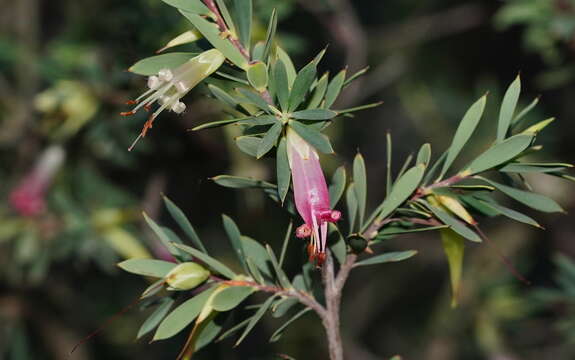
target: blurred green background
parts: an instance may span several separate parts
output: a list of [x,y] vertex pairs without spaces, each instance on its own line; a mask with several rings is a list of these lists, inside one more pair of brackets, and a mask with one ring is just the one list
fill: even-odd
[[[190,26],[182,16],[159,0],[126,1],[0,0],[0,245],[0,359],[174,359],[187,334],[162,342],[133,341],[145,314],[134,306],[69,356],[72,347],[133,301],[148,284],[140,278],[120,271],[114,264],[126,257],[158,253],[158,242],[142,222],[142,209],[165,226],[173,226],[161,204],[161,194],[166,194],[188,214],[210,250],[233,263],[220,221],[221,212],[233,216],[245,234],[278,247],[289,216],[258,192],[240,192],[218,187],[208,177],[225,173],[274,179],[273,162],[252,160],[232,147],[233,131],[217,129],[194,133],[186,131],[196,124],[223,118],[215,100],[207,98],[201,86],[187,97],[188,111],[182,116],[164,113],[132,153],[126,150],[146,120],[141,115],[127,118],[117,115],[145,87],[145,79],[125,71],[133,62],[150,55]],[[342,163],[349,165],[358,148],[366,157],[372,206],[382,199],[385,191],[385,133],[393,133],[395,172],[408,154],[429,141],[436,155],[448,147],[454,128],[469,105],[487,90],[491,95],[475,150],[493,136],[501,92],[521,72],[524,102],[541,95],[540,104],[529,116],[537,120],[555,115],[558,120],[540,138],[546,149],[536,160],[574,161],[573,127],[575,88],[575,0],[513,0],[503,1],[411,0],[253,0],[262,35],[272,7],[280,14],[279,39],[301,66],[329,42],[329,50],[319,69],[335,72],[347,64],[352,72],[369,64],[371,72],[342,95],[338,108],[383,99],[383,106],[360,113],[353,119],[340,119],[329,130],[338,154],[323,159],[328,174]],[[460,307],[451,310],[447,267],[437,234],[398,238],[385,243],[385,249],[419,249],[419,256],[405,263],[355,270],[345,290],[342,322],[347,358],[357,360],[385,359],[399,353],[406,359],[575,359],[575,265],[570,258],[575,255],[575,187],[543,174],[530,180],[536,189],[558,200],[570,215],[533,214],[546,229],[542,231],[502,219],[484,221],[484,231],[532,283],[529,287],[514,279],[489,245],[471,246],[466,255]],[[197,359],[273,359],[285,354],[298,359],[326,359],[322,326],[311,313],[292,326],[280,341],[270,345],[267,340],[280,322],[269,317],[238,349],[230,339],[198,352]],[[289,266],[296,270],[305,259],[301,245],[294,242],[289,250]]]

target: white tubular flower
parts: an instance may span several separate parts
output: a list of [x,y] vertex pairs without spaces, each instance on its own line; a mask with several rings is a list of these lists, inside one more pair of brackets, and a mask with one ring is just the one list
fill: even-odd
[[130,151],[138,140],[146,135],[147,131],[151,128],[154,120],[165,108],[179,114],[183,113],[186,108],[185,104],[180,101],[191,89],[218,69],[223,63],[225,59],[224,55],[216,49],[211,49],[200,54],[174,69],[161,69],[157,75],[149,76],[147,85],[150,89],[143,94],[134,101],[128,103],[138,104],[130,111],[120,113],[124,116],[130,116],[136,113],[139,109],[143,108],[149,111],[154,103],[157,102],[159,106],[150,116],[144,125],[142,131],[130,148]]

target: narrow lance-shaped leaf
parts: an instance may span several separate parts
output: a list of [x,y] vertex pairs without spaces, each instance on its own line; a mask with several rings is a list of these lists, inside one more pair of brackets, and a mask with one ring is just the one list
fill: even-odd
[[503,206],[495,202],[489,202],[481,200],[478,200],[484,205],[505,216],[511,219],[527,224],[531,225],[538,228],[542,228],[535,220],[528,216],[512,209]]
[[316,65],[314,62],[310,62],[303,68],[300,71],[297,75],[292,86],[289,99],[288,111],[291,112],[298,108],[304,98],[315,78],[316,74]]
[[248,65],[246,74],[249,82],[257,91],[261,92],[265,90],[268,84],[268,72],[267,67],[264,62],[259,61],[254,62]]
[[172,244],[176,247],[188,253],[197,258],[208,266],[213,270],[218,273],[232,280],[236,275],[232,270],[219,261],[204,253],[194,248],[181,244]]
[[512,121],[512,127],[514,127],[519,124],[524,117],[537,105],[539,101],[539,97],[537,97],[527,106],[520,112],[516,115]]
[[329,78],[329,72],[325,72],[317,82],[312,96],[308,104],[307,109],[313,109],[319,107],[323,99],[327,89]]
[[257,323],[263,316],[269,308],[274,300],[276,296],[272,296],[268,298],[256,312],[247,325],[246,328],[240,337],[236,342],[234,346],[239,345],[254,327]]
[[287,288],[291,287],[291,285],[285,273],[282,268],[281,268],[277,259],[272,249],[269,245],[266,244],[266,249],[268,253],[269,257],[270,260],[275,271],[280,284],[283,288]]
[[223,312],[231,310],[235,308],[250,295],[255,292],[255,289],[251,287],[241,286],[230,286],[217,293],[212,300],[211,304],[214,310],[218,311]]
[[439,177],[442,178],[448,170],[474,132],[480,120],[484,110],[486,102],[486,95],[484,95],[471,106],[467,111],[457,129],[451,144],[448,150],[446,159]]
[[530,146],[533,140],[533,136],[527,135],[515,135],[491,147],[473,161],[463,173],[469,175],[480,173],[484,171],[489,170],[505,163],[517,157]]
[[367,195],[367,183],[365,162],[362,155],[359,153],[357,153],[354,159],[353,164],[353,178],[355,186],[355,190],[358,203],[359,225],[362,226],[363,224],[366,209]]
[[268,56],[271,49],[272,44],[275,38],[275,36],[277,25],[277,13],[275,9],[273,9],[270,18],[268,25],[263,53],[262,54],[262,59],[260,60],[267,61]]
[[270,151],[276,143],[278,139],[281,134],[283,126],[280,122],[276,122],[268,131],[262,139],[258,147],[257,154],[256,158],[260,158]]
[[164,2],[172,6],[182,10],[187,11],[191,13],[203,15],[210,13],[210,10],[200,1],[178,0],[161,0]]
[[234,22],[226,4],[224,0],[215,0],[219,9],[220,12],[225,22],[231,33],[230,37],[231,36],[235,36],[237,34],[237,30]]
[[291,59],[287,53],[281,47],[277,46],[276,47],[276,55],[278,59],[282,61],[285,66],[286,73],[288,82],[288,89],[291,89],[297,75],[294,65]]
[[476,233],[467,227],[466,225],[455,218],[448,213],[437,206],[433,205],[430,205],[429,208],[439,220],[445,224],[450,226],[451,229],[468,240],[476,242],[482,242],[481,237]]
[[274,65],[274,84],[276,95],[278,99],[279,104],[281,108],[284,112],[288,110],[289,102],[289,84],[288,77],[285,64],[281,59],[277,59]]
[[417,254],[417,251],[413,250],[408,251],[394,252],[386,253],[368,258],[368,259],[357,262],[354,267],[370,265],[377,264],[392,262],[398,262],[409,258]]
[[257,267],[260,272],[269,278],[271,278],[273,274],[273,271],[269,255],[265,247],[257,241],[251,238],[243,235],[241,239],[244,251],[248,260],[252,260],[252,263]]
[[347,211],[349,226],[349,232],[353,234],[355,227],[355,220],[357,215],[358,209],[358,202],[356,193],[355,189],[355,185],[352,181],[348,186],[346,193],[346,201]]
[[200,250],[205,253],[207,253],[207,251],[196,232],[192,225],[187,218],[181,209],[174,204],[170,199],[165,196],[163,198],[166,207],[171,216],[190,239],[195,246]]
[[160,53],[170,48],[185,44],[194,42],[201,38],[201,36],[196,31],[192,30],[189,30],[183,33],[182,33],[169,41],[165,46],[160,49],[156,51],[156,53]]
[[277,148],[276,157],[276,169],[277,181],[278,195],[281,200],[282,205],[284,201],[289,190],[291,178],[291,172],[289,166],[286,141],[285,137],[282,137]]
[[253,12],[252,0],[234,0],[234,10],[235,20],[237,24],[237,28],[239,39],[242,44],[246,49],[250,48],[251,33]]
[[334,152],[328,138],[324,135],[318,131],[297,121],[289,120],[289,126],[299,135],[307,142],[315,148],[323,153],[330,154]]
[[330,81],[325,97],[325,101],[324,108],[330,108],[333,104],[337,98],[340,93],[344,83],[346,75],[347,69],[343,69]]
[[182,52],[172,52],[174,53],[163,54],[150,57],[141,60],[132,65],[128,70],[133,73],[146,76],[156,75],[161,69],[173,69],[178,67],[198,55],[198,53]]
[[330,203],[330,207],[334,209],[344,192],[346,183],[346,172],[344,166],[341,166],[336,169],[331,179],[331,183],[329,187]]
[[391,172],[392,166],[392,138],[390,133],[388,132],[386,135],[386,197],[389,196],[393,184]]
[[282,268],[285,258],[290,238],[291,240],[292,234],[293,223],[294,222],[290,221],[284,237],[284,239],[282,247],[278,264],[280,268]]
[[443,248],[448,261],[452,293],[451,307],[457,307],[461,280],[463,258],[464,254],[464,238],[449,228],[440,230]]
[[167,234],[163,231],[161,227],[144,212],[143,213],[144,219],[162,243],[166,248],[173,256],[177,257],[181,256],[180,251],[176,248],[175,248]]
[[174,302],[173,298],[165,297],[160,300],[160,304],[156,308],[145,321],[141,326],[138,332],[137,337],[138,339],[147,334],[159,325],[159,324],[165,317],[171,308]]
[[418,153],[416,160],[416,164],[422,164],[427,167],[431,158],[431,146],[429,143],[425,143],[427,144],[422,145]]
[[275,189],[276,187],[274,184],[264,181],[251,178],[237,176],[225,175],[219,175],[210,179],[221,186],[232,188],[254,188]]
[[294,322],[312,309],[308,308],[305,308],[297,313],[291,318],[287,321],[274,332],[270,338],[269,342],[274,342],[278,341],[285,330],[288,327]]
[[519,97],[521,89],[521,83],[520,78],[518,75],[515,80],[511,84],[508,88],[504,96],[500,110],[499,117],[497,132],[497,141],[500,142],[504,140],[507,134],[511,124],[515,110]]
[[297,111],[291,114],[292,117],[296,119],[311,120],[328,120],[333,118],[338,115],[336,112],[331,110],[325,109],[309,109],[305,110]]
[[162,278],[172,270],[177,264],[175,263],[161,260],[151,259],[137,259],[129,259],[119,263],[116,265],[125,271],[135,274],[155,277]]
[[243,268],[247,270],[247,265],[245,261],[245,256],[244,251],[241,240],[241,233],[235,222],[228,216],[224,214],[222,217],[224,228],[232,246],[239,260],[243,267]]

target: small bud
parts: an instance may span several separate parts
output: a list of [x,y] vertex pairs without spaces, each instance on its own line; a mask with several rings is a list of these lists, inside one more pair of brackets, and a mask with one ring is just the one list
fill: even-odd
[[364,251],[367,247],[367,241],[364,237],[359,234],[350,234],[352,235],[348,236],[347,241],[350,247],[354,253],[358,254],[364,252]]
[[248,80],[253,87],[260,92],[265,90],[268,84],[268,71],[266,65],[262,61],[258,61],[248,65],[247,72],[247,76]]
[[210,272],[199,264],[192,262],[186,262],[178,264],[165,277],[166,281],[170,287],[176,290],[188,290],[196,287],[208,279]]

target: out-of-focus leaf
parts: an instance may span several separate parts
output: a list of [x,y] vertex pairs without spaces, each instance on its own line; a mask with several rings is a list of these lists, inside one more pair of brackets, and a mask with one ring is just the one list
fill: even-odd
[[285,137],[282,137],[277,148],[276,157],[276,171],[277,181],[278,195],[281,200],[282,205],[290,188],[291,173],[288,160],[286,140]]
[[304,110],[297,111],[291,114],[292,117],[296,119],[311,120],[328,120],[333,118],[338,114],[332,110],[324,109],[308,109]]
[[236,123],[242,119],[239,118],[237,119],[228,119],[215,121],[202,124],[193,128],[192,127],[192,131],[196,131],[205,129],[221,127],[227,125],[231,124]]
[[203,262],[214,271],[230,279],[232,279],[237,275],[225,265],[219,261],[204,253],[194,248],[181,244],[172,244],[176,247],[188,253],[197,258]]
[[141,326],[139,330],[137,335],[137,339],[138,339],[147,334],[159,325],[173,305],[174,301],[171,297],[165,297],[161,299],[159,304],[156,308],[144,322]]
[[347,79],[346,79],[344,83],[344,87],[348,85],[359,77],[363,75],[369,70],[369,66],[365,66],[367,67],[361,69],[355,73]]
[[198,53],[182,52],[175,52],[173,53],[163,54],[150,57],[141,60],[137,62],[128,69],[131,72],[141,75],[147,76],[156,75],[162,69],[173,69],[183,64],[194,57],[198,55]]
[[330,223],[328,227],[328,241],[330,245],[330,249],[335,258],[340,265],[344,263],[346,258],[347,250],[346,244],[344,239],[340,232],[335,224]]
[[318,131],[297,121],[289,120],[289,125],[292,129],[306,141],[315,148],[323,153],[330,154],[334,152],[329,140],[326,136],[322,134]]
[[390,133],[388,132],[386,135],[386,198],[390,194],[393,183],[391,171],[392,169],[392,138]]
[[521,89],[521,83],[520,78],[518,75],[515,80],[511,83],[506,92],[503,99],[500,110],[499,117],[497,132],[497,141],[502,142],[505,138],[507,134],[513,118],[519,97]]
[[239,260],[243,267],[243,268],[247,270],[247,265],[245,262],[245,255],[241,240],[241,233],[235,222],[228,216],[224,214],[222,217],[224,228],[232,246]]
[[542,228],[535,220],[528,216],[512,209],[503,206],[499,204],[494,202],[490,202],[479,200],[481,202],[486,206],[491,208],[501,214],[507,217],[512,219],[538,228]]
[[451,229],[460,235],[469,240],[476,242],[483,242],[479,235],[470,229],[464,224],[455,218],[445,211],[436,206],[432,205],[429,208],[439,220],[445,224],[450,226]]
[[458,303],[459,292],[460,288],[462,270],[462,266],[464,254],[464,238],[454,231],[450,229],[440,229],[443,248],[448,261],[452,292],[451,306],[456,307]]
[[188,30],[172,39],[163,47],[156,52],[160,53],[170,48],[185,44],[194,42],[201,38],[198,33],[192,30]]
[[275,185],[264,181],[250,178],[236,176],[226,175],[219,175],[211,178],[214,182],[221,186],[232,188],[266,188],[275,189],[276,187]]
[[493,168],[503,164],[517,157],[530,146],[533,140],[533,136],[527,135],[515,135],[491,147],[475,159],[464,172],[467,174],[476,174]]
[[226,4],[224,0],[215,0],[218,8],[224,20],[224,21],[232,34],[237,34],[237,30],[234,22]]
[[525,205],[534,209],[544,212],[564,212],[560,205],[553,200],[543,195],[538,194],[518,189],[492,181],[482,177],[478,177],[495,187],[500,191],[508,196]]
[[367,179],[365,163],[363,156],[358,152],[354,158],[353,165],[353,181],[355,185],[355,191],[358,204],[359,226],[361,227],[363,224],[366,209],[367,195]]
[[246,328],[240,337],[236,342],[234,346],[238,346],[251,331],[257,323],[263,316],[269,308],[274,300],[276,296],[275,295],[268,298],[261,306],[256,312],[247,325]]
[[325,97],[325,101],[324,108],[330,108],[333,104],[339,95],[344,84],[346,75],[347,69],[343,69],[330,81]]
[[197,248],[207,254],[207,251],[196,232],[192,225],[187,218],[181,209],[176,206],[170,199],[165,196],[163,198],[167,209],[172,217],[180,227],[186,234]]
[[255,289],[251,287],[241,286],[230,286],[217,293],[214,297],[211,304],[214,310],[218,311],[223,312],[231,310],[235,308],[255,291]]
[[497,170],[504,172],[527,173],[533,173],[531,172],[542,173],[555,172],[564,170],[566,168],[570,168],[574,166],[566,163],[508,163],[503,167]]
[[110,247],[123,258],[147,258],[151,257],[149,252],[134,235],[119,226],[115,226],[105,230],[102,232],[102,236]]
[[428,231],[432,231],[447,228],[449,225],[439,225],[437,226],[433,226],[416,228],[404,229],[390,228],[389,230],[385,228],[379,232],[377,237],[374,239],[380,240],[388,237],[394,235],[400,235],[404,234],[421,232]]
[[177,334],[193,321],[198,316],[204,305],[217,287],[213,287],[208,289],[186,301],[177,307],[169,314],[164,319],[160,324],[154,336],[153,341],[165,339],[169,338]]
[[255,240],[246,236],[242,236],[241,239],[245,254],[247,258],[252,260],[253,264],[264,274],[269,278],[271,278],[273,273],[270,260],[269,255],[265,247]]
[[333,208],[336,206],[344,192],[346,183],[346,172],[344,166],[341,166],[336,169],[331,179],[331,183],[329,187],[330,207]]
[[231,96],[226,92],[220,88],[212,84],[208,84],[208,88],[214,97],[215,97],[222,102],[233,108],[234,108],[239,104],[236,99]]
[[[248,63],[247,59],[243,56],[239,50],[233,46],[231,42],[227,39],[222,38],[218,28],[216,24],[210,22],[198,15],[184,10],[179,10],[202,34],[206,39],[228,59],[237,66],[242,69],[245,69]],[[195,3],[194,1],[189,3]]]
[[459,125],[447,153],[447,156],[440,174],[440,178],[442,178],[448,170],[474,132],[480,120],[484,110],[486,102],[486,95],[484,95],[471,106],[467,111]]
[[297,109],[304,99],[306,94],[310,88],[312,84],[315,79],[316,73],[316,65],[314,62],[310,62],[310,63],[300,70],[295,79],[290,93],[289,100],[288,111],[292,112]]
[[529,127],[521,132],[521,134],[530,135],[536,135],[556,119],[552,117],[539,122]]
[[337,110],[335,111],[339,114],[348,114],[354,112],[368,109],[373,108],[379,106],[384,102],[381,101],[373,103],[367,104],[345,109]]
[[283,242],[279,260],[278,263],[280,269],[283,265],[289,242],[290,238],[291,240],[293,223],[291,220],[286,231]]
[[264,136],[258,147],[256,158],[260,158],[270,151],[273,148],[282,132],[283,126],[280,122],[276,122],[268,131]]
[[353,233],[355,228],[356,228],[355,224],[355,220],[357,215],[358,209],[358,202],[356,193],[355,189],[355,185],[352,181],[347,187],[346,196],[346,200],[347,212],[349,224],[349,233]]
[[237,28],[239,40],[246,49],[250,49],[250,46],[253,11],[252,0],[234,0],[234,10],[233,15],[235,15],[235,21],[237,24]]
[[178,264],[161,260],[151,259],[130,259],[119,263],[116,265],[125,271],[136,274],[141,275],[162,278],[174,268]]
[[153,220],[143,211],[143,215],[146,222],[150,227],[162,243],[173,256],[177,257],[182,256],[180,252],[173,244],[168,236],[158,224]]
[[521,122],[521,121],[524,117],[526,115],[537,105],[539,101],[539,97],[537,97],[527,106],[516,115],[512,121],[512,126],[515,126]]
[[282,317],[294,306],[300,303],[299,302],[296,298],[287,297],[277,301],[272,307],[272,315],[274,318],[278,318]]
[[405,172],[407,170],[413,159],[413,155],[411,154],[410,153],[404,162],[397,175],[397,179],[401,178],[401,177]]
[[274,332],[270,338],[269,342],[275,342],[279,340],[283,334],[283,333],[286,329],[288,327],[294,322],[303,316],[303,315],[311,310],[310,308],[305,308],[297,313],[291,318],[288,320]]
[[398,262],[409,258],[417,254],[417,251],[413,250],[408,250],[410,251],[391,252],[371,257],[367,259],[357,262],[354,267],[370,265],[385,263],[392,262]]

